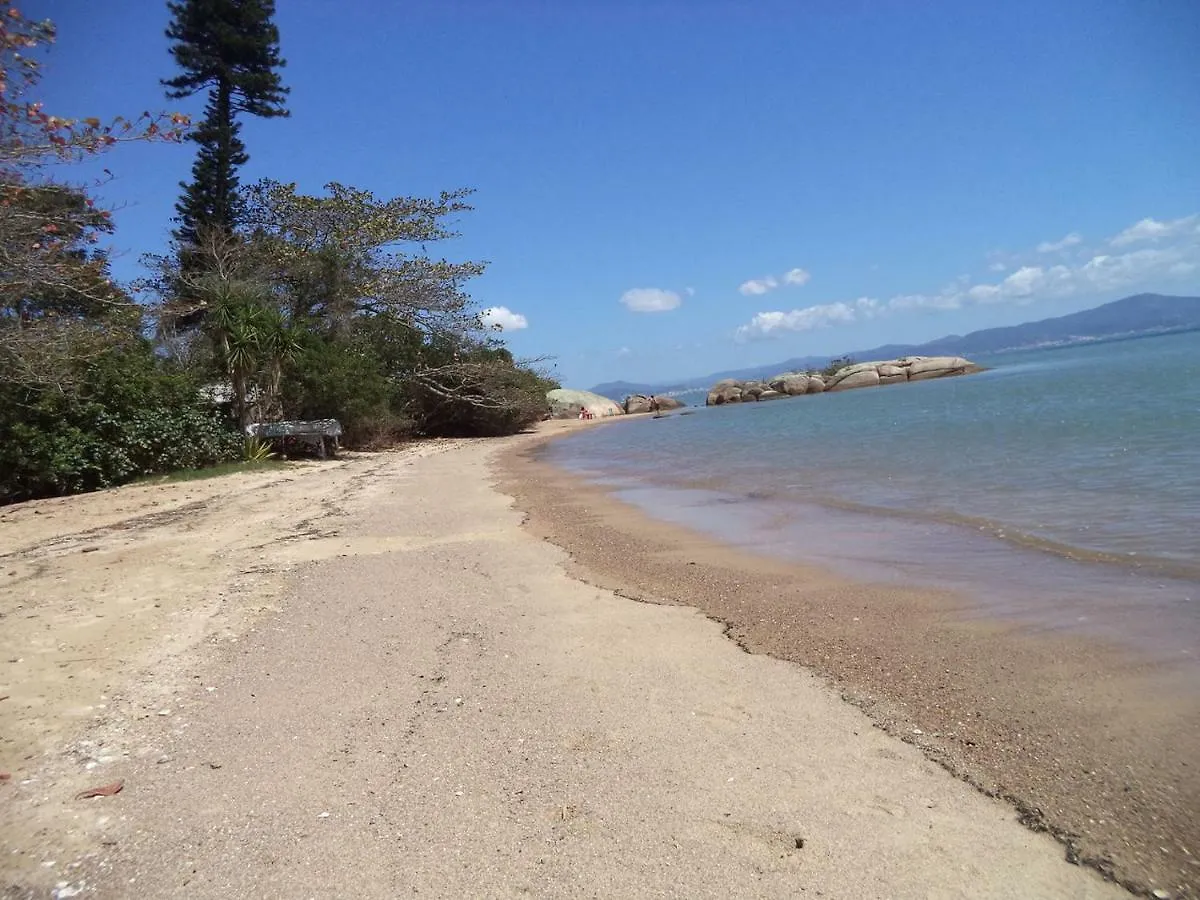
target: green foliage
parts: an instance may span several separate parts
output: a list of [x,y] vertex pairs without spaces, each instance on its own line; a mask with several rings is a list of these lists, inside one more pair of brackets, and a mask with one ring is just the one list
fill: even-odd
[[490,343],[478,343],[443,335],[422,344],[418,364],[398,377],[406,410],[420,434],[446,436],[497,436],[515,433],[544,418],[548,411],[547,391],[559,386],[531,368],[517,364],[508,350]]
[[206,105],[205,116],[190,135],[199,145],[190,183],[180,183],[183,192],[176,206],[180,224],[175,233],[176,238],[184,245],[196,244],[200,232],[207,227],[230,231],[242,215],[243,205],[239,191],[238,169],[250,159],[240,138],[241,124],[230,115],[228,95],[216,91]]
[[385,374],[383,363],[370,342],[360,335],[350,335],[342,340],[309,333],[299,351],[284,368],[283,401],[289,417],[303,420],[337,418],[343,427],[342,442],[349,446],[366,447],[384,446],[412,433],[412,422],[400,412],[398,388]]
[[236,111],[262,117],[286,116],[285,102],[289,89],[283,85],[277,70],[287,65],[280,55],[278,29],[273,23],[275,0],[181,0],[167,4],[172,20],[165,34],[172,42],[171,53],[182,74],[163,82],[172,98],[184,98],[223,82],[227,83],[237,100]]
[[182,468],[195,468],[241,457],[242,437],[200,399],[191,378],[163,373],[147,344],[138,344],[131,348],[113,350],[79,364],[76,389],[68,392],[6,384],[0,388],[0,503],[91,490],[123,483],[139,476]]
[[180,223],[175,236],[184,247],[196,244],[199,234],[208,227],[230,233],[239,220],[242,207],[238,187],[237,169],[249,159],[239,135],[238,114],[269,118],[289,115],[285,105],[288,90],[277,71],[286,64],[280,55],[278,30],[274,23],[275,0],[183,0],[167,3],[172,17],[166,35],[172,42],[171,53],[181,73],[163,82],[170,98],[184,98],[207,89],[209,95],[203,122],[191,136],[200,146],[191,177],[177,206]]
[[253,420],[270,420],[280,417],[279,399],[284,364],[300,350],[301,330],[291,324],[272,301],[270,286],[260,282],[233,280],[213,275],[202,276],[198,286],[198,294],[204,302],[207,314],[202,327],[212,342],[217,363],[232,385],[235,417],[241,427]]
[[[0,502],[102,488],[164,471],[193,471],[232,461],[239,467],[266,463],[270,448],[245,438],[236,426],[255,420],[337,418],[349,446],[378,446],[412,435],[491,435],[512,433],[545,416],[551,381],[514,357],[484,328],[465,286],[486,264],[430,257],[428,246],[455,236],[452,220],[469,209],[470,190],[445,191],[433,197],[378,197],[366,190],[331,182],[320,195],[301,195],[294,185],[267,180],[240,191],[236,171],[247,159],[238,116],[286,116],[273,0],[181,0],[169,3],[171,50],[181,73],[165,83],[172,98],[208,91],[204,120],[192,136],[200,144],[191,182],[180,201],[177,256],[161,259],[145,286],[161,303],[147,311],[110,280],[106,258],[92,247],[98,236],[112,232],[109,218],[82,192],[28,177],[45,159],[73,159],[127,139],[180,138],[185,116],[156,116],[104,125],[95,119],[67,120],[48,115],[21,95],[37,82],[38,68],[25,51],[54,38],[50,23],[30,23],[0,0],[6,18],[0,39],[0,111],[10,115],[0,133],[0,255],[6,260],[0,300]],[[201,384],[231,393],[233,421],[199,397]],[[146,311],[157,325],[154,351],[142,337]]]
[[826,376],[832,376],[842,369],[855,363],[854,359],[849,356],[843,356],[832,360],[819,374]]
[[243,446],[243,461],[248,462],[264,462],[275,457],[270,441],[254,437],[247,437]]
[[513,364],[495,360],[468,366],[455,380],[453,393],[449,394],[432,387],[427,379],[413,378],[405,388],[406,410],[413,419],[418,433],[433,436],[473,436],[484,437],[514,434],[545,418],[548,411],[546,393],[558,385],[536,372]]
[[359,316],[390,316],[429,332],[461,332],[478,326],[462,284],[485,271],[484,262],[435,260],[426,256],[427,245],[457,236],[446,221],[469,210],[469,190],[442,192],[437,198],[376,197],[372,192],[334,182],[326,185],[324,195],[299,194],[295,185],[264,180],[247,189],[245,221],[249,252],[256,257],[256,264],[270,272],[292,317],[311,319],[318,327],[330,330],[344,329]]

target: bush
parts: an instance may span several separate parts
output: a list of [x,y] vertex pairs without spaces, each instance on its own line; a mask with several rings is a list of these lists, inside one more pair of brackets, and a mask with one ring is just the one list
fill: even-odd
[[78,366],[81,370],[78,385],[68,392],[51,389],[0,388],[0,503],[94,490],[123,483],[141,476],[186,468],[198,468],[241,457],[243,438],[222,416],[199,398],[194,381],[182,375],[164,373],[147,344],[136,344],[133,349],[112,351]]
[[850,356],[845,356],[832,359],[828,365],[820,371],[820,374],[827,377],[835,374],[843,368],[854,364],[854,359]]
[[513,434],[544,418],[548,410],[547,391],[558,386],[531,370],[517,365],[509,358],[464,364],[460,375],[454,383],[454,396],[448,397],[414,379],[406,387],[407,410],[420,434],[433,436],[499,436]]
[[288,418],[305,420],[331,418],[337,419],[343,427],[343,443],[353,447],[384,447],[412,433],[413,423],[394,409],[399,401],[397,387],[384,375],[382,364],[372,347],[364,341],[339,341],[308,335],[300,352],[286,365],[283,389],[283,404]]

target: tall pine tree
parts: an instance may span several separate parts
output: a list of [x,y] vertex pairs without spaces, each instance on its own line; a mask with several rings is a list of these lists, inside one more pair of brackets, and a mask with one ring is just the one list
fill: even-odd
[[163,82],[171,99],[189,97],[206,88],[209,94],[204,118],[191,136],[200,146],[192,172],[192,183],[180,183],[184,191],[176,206],[179,225],[174,235],[182,246],[194,244],[200,231],[211,228],[231,232],[240,214],[237,169],[249,159],[240,137],[239,113],[269,118],[289,115],[284,103],[288,92],[277,71],[286,64],[280,55],[278,30],[273,21],[275,0],[183,0],[167,3],[172,19],[165,35],[173,41],[171,52],[182,74]]

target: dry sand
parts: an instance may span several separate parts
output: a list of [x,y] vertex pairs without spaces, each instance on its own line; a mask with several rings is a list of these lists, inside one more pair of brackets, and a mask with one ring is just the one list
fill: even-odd
[[[687,607],[638,603],[570,576],[568,554],[521,528],[522,516],[493,484],[495,455],[530,439],[459,442],[202,482],[138,487],[11,508],[0,519],[0,742],[0,769],[14,776],[0,787],[0,886],[12,897],[509,897],[1122,897],[1124,890],[1065,860],[1061,845],[1020,825],[1012,806],[981,794],[882,729],[817,677],[792,663],[745,653],[703,614]],[[124,779],[119,795],[76,800],[77,791]]]

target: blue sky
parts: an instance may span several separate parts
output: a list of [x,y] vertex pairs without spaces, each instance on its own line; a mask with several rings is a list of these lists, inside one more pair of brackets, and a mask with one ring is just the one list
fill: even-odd
[[[491,261],[471,291],[480,308],[500,308],[508,342],[519,356],[551,355],[565,384],[584,387],[606,379],[661,380],[809,354],[831,354],[1062,314],[1142,290],[1200,294],[1200,4],[1192,0],[1012,0],[1003,4],[947,0],[836,0],[806,2],[422,0],[284,0],[278,13],[292,118],[245,123],[250,159],[242,181],[270,176],[313,192],[335,180],[394,196],[473,186],[476,211],[460,220],[461,238],[436,249],[448,257]],[[24,4],[29,14],[54,17],[61,32],[43,83],[48,111],[62,115],[112,115],[170,108],[197,113],[202,103],[167,102],[157,81],[173,73],[165,39],[166,3],[48,0]],[[125,147],[104,160],[115,176],[101,194],[116,210],[116,274],[136,278],[139,254],[164,248],[179,181],[189,175],[193,145]]]

